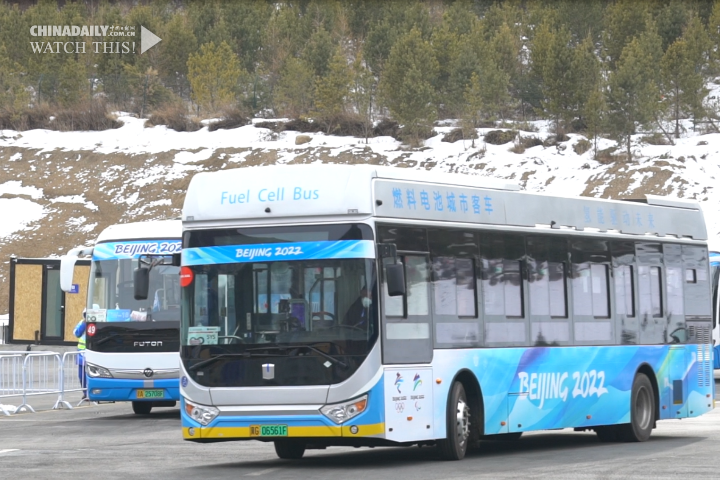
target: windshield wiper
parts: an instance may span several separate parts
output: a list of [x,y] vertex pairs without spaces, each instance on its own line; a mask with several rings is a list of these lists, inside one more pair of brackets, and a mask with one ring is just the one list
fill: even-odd
[[348,365],[339,359],[318,349],[317,348],[307,344],[303,345],[299,345],[276,346],[270,347],[261,347],[249,350],[289,350],[293,349],[306,348],[310,350],[335,363],[344,368],[348,368]]
[[219,359],[223,358],[244,357],[246,358],[255,357],[280,356],[275,354],[270,354],[254,353],[247,352],[243,353],[231,353],[219,354],[213,357],[204,360],[189,367],[189,370],[193,371],[198,369],[206,365],[213,363]]

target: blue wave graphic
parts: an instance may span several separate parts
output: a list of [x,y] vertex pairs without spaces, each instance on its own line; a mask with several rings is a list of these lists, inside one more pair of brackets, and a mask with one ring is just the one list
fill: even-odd
[[149,240],[127,241],[101,243],[94,246],[93,253],[93,260],[101,261],[106,260],[129,259],[137,258],[141,255],[152,254],[169,255],[181,252],[181,241],[176,239],[169,240]]
[[369,240],[344,240],[340,241],[300,242],[292,243],[219,246],[190,248],[182,250],[182,265],[187,266],[237,263],[263,262],[318,259],[338,259],[371,258],[375,257],[374,243]]

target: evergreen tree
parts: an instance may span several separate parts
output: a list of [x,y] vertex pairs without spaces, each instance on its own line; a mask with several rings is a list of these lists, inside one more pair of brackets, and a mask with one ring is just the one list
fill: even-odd
[[539,27],[531,49],[532,66],[533,72],[541,81],[543,95],[542,108],[554,118],[556,132],[561,132],[561,121],[568,125],[576,113],[575,108],[577,98],[576,85],[577,72],[573,71],[573,64],[575,53],[570,43],[571,37],[570,31],[564,28],[556,30],[545,22]]
[[607,111],[607,106],[603,92],[603,81],[600,77],[598,83],[590,90],[582,111],[583,119],[586,125],[588,133],[593,142],[594,152],[593,158],[597,158],[597,153],[598,149],[597,142],[599,137],[605,126]]
[[682,35],[683,29],[691,17],[687,1],[681,0],[670,0],[670,2],[658,9],[656,20],[658,33],[662,39],[662,47],[664,51],[677,39]]
[[448,24],[444,24],[433,32],[431,39],[431,44],[439,67],[436,86],[438,102],[438,111],[443,107],[451,116],[455,112],[452,106],[451,94],[452,84],[450,80],[453,74],[453,67],[457,67],[457,64],[459,36],[453,32]]
[[473,134],[475,129],[479,127],[482,118],[483,104],[483,100],[482,89],[479,76],[476,72],[473,72],[464,92],[465,103],[461,120],[461,126],[463,134],[463,138],[472,138],[471,148],[475,148],[474,136]]
[[351,73],[345,56],[342,51],[338,46],[330,62],[327,75],[323,77],[318,77],[316,81],[315,98],[315,106],[314,115],[325,128],[325,133],[330,134],[336,126],[340,116],[345,110],[346,100],[349,94],[349,86],[351,79]]
[[225,2],[222,7],[223,18],[233,19],[226,24],[233,42],[234,51],[239,55],[244,69],[249,72],[254,72],[258,63],[260,54],[263,48],[263,39],[265,27],[268,23],[273,13],[273,5],[265,0],[246,0],[239,2]]
[[351,97],[353,105],[362,122],[363,134],[367,143],[372,130],[374,106],[377,86],[375,77],[364,60],[363,51],[359,51],[352,68],[352,84]]
[[[573,91],[574,95],[574,108],[576,113],[584,120],[587,126],[587,121],[584,117],[586,109],[586,104],[590,101],[590,97],[598,91],[602,81],[601,62],[595,53],[595,49],[591,33],[590,33],[574,51],[574,57],[570,68],[573,73],[574,79]],[[602,99],[601,93],[597,94]],[[593,100],[597,103],[598,99]]]
[[685,86],[685,90],[689,109],[695,121],[706,117],[705,99],[709,91],[706,87],[710,77],[713,73],[711,66],[713,53],[712,48],[712,44],[707,30],[699,16],[693,16],[688,22],[682,36],[686,43],[688,57],[694,71],[694,80]]
[[415,28],[401,37],[392,48],[380,82],[380,93],[385,104],[395,118],[402,124],[404,130],[410,139],[417,141],[422,134],[429,132],[432,124],[436,117],[434,86],[436,82],[439,68],[431,45],[423,39],[420,29]]
[[58,90],[56,99],[60,105],[68,107],[76,104],[83,100],[87,99],[89,91],[89,86],[86,72],[84,62],[72,59],[68,59],[62,66],[59,72]]
[[660,89],[658,85],[660,60],[662,55],[661,40],[651,25],[641,36],[632,40],[623,50],[615,70],[610,74],[608,105],[615,133],[626,141],[628,160],[632,159],[631,142],[631,137],[635,132],[638,124],[646,126],[657,122],[661,107],[660,102]]
[[19,64],[13,61],[7,53],[6,47],[0,44],[0,109],[14,116],[28,108],[31,98],[29,93],[22,80],[23,67]]
[[315,75],[319,77],[325,76],[328,72],[330,62],[336,48],[332,38],[328,32],[324,27],[320,26],[312,35],[303,50],[302,57],[311,67]]
[[181,12],[177,12],[171,19],[163,30],[163,41],[158,46],[160,49],[160,58],[158,71],[162,76],[171,78],[178,76],[183,77],[187,75],[187,62],[190,54],[197,50],[197,41],[193,32],[189,27],[189,22],[187,16]]
[[190,54],[188,61],[188,77],[192,90],[192,99],[199,106],[214,112],[219,108],[235,103],[236,93],[243,73],[238,58],[226,42],[223,42],[218,46],[211,42],[201,46],[199,53]]
[[289,57],[281,72],[280,78],[274,93],[274,102],[277,108],[276,110],[277,114],[294,118],[300,118],[308,115],[313,106],[314,84],[315,78],[312,68],[303,59],[294,57]]
[[605,53],[609,60],[611,69],[614,69],[625,46],[634,38],[643,32],[649,10],[647,2],[634,0],[620,0],[610,4],[607,8],[605,16],[605,28],[603,38],[603,42]]

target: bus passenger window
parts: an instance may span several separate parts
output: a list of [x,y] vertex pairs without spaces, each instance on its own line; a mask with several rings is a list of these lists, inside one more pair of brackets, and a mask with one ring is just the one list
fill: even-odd
[[549,281],[550,315],[554,318],[567,318],[567,300],[565,269],[565,263],[559,262],[548,262]]
[[456,258],[457,284],[457,294],[458,316],[477,318],[476,295],[476,286],[474,262],[470,259]]
[[405,264],[407,291],[407,316],[427,316],[429,313],[428,290],[428,267],[426,258],[418,256],[405,256]]
[[457,316],[456,266],[455,258],[449,257],[436,257],[432,259],[433,273],[434,314],[440,315]]
[[633,267],[628,265],[622,265],[615,268],[615,273],[614,278],[615,282],[616,312],[619,315],[624,315],[628,317],[635,317],[634,304],[634,300]]
[[579,263],[581,264],[573,264],[574,273],[573,278],[573,302],[574,306],[573,311],[576,316],[592,316],[596,318],[609,318],[608,272],[607,271],[607,265],[601,264]]
[[684,297],[682,275],[682,269],[679,267],[666,267],[667,302],[668,313],[672,315],[684,315]]
[[650,315],[654,317],[662,317],[662,308],[660,267],[638,266],[639,278],[639,289],[640,311],[640,315]]

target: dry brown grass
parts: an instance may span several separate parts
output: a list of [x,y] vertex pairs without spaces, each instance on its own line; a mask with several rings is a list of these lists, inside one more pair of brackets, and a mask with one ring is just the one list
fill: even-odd
[[144,125],[148,127],[163,125],[171,129],[180,132],[191,132],[200,130],[202,126],[196,118],[190,116],[184,106],[178,105],[167,105],[154,110]]

